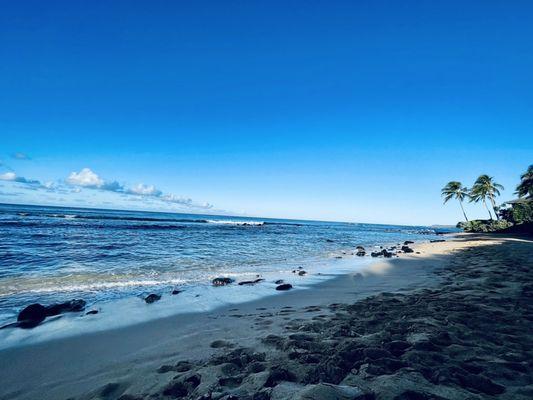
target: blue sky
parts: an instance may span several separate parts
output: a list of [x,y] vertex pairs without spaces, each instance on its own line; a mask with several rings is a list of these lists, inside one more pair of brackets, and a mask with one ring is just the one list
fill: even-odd
[[[533,4],[527,1],[422,2],[418,1],[286,1],[282,2],[228,1],[179,2],[157,1],[28,1],[4,3],[0,24],[0,202],[199,212],[223,212],[258,216],[410,224],[454,223],[462,217],[457,204],[441,205],[440,188],[451,179],[470,185],[480,173],[488,173],[506,187],[501,199],[511,199],[520,175],[533,160],[533,26],[530,22]],[[479,205],[466,205],[471,218],[487,215]]]

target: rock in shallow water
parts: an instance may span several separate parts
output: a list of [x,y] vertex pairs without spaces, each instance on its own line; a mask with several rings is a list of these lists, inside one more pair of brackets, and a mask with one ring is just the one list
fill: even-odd
[[19,314],[17,318],[19,328],[20,327],[26,329],[35,327],[41,323],[47,317],[46,311],[46,307],[40,304],[31,304],[22,310]]
[[150,294],[145,298],[145,302],[148,304],[150,304],[160,300],[161,298],[161,296],[156,294]]
[[234,282],[234,280],[230,278],[226,277],[218,277],[212,280],[213,287],[214,286],[223,286],[228,285]]
[[402,246],[401,250],[405,253],[412,253],[415,251],[406,245],[403,246]]
[[53,316],[61,314],[67,312],[79,312],[84,310],[86,305],[85,301],[81,299],[75,299],[70,301],[62,303],[56,304],[51,305],[46,307],[47,316]]
[[294,287],[290,284],[282,284],[278,286],[277,285],[276,290],[280,291],[284,291],[292,289]]
[[26,329],[33,328],[43,322],[46,317],[53,316],[68,312],[79,312],[85,309],[86,301],[79,299],[75,299],[70,301],[51,305],[46,307],[38,303],[29,305],[20,312],[17,318],[17,326]]
[[252,281],[242,281],[237,284],[241,286],[246,285],[255,285],[257,283],[264,281],[264,279],[263,278],[259,278]]

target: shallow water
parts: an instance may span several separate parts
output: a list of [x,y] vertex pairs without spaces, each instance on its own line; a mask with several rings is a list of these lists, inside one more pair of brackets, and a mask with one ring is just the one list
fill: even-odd
[[[0,325],[14,320],[21,307],[37,301],[44,304],[82,297],[91,307],[107,308],[106,304],[143,304],[137,297],[151,292],[166,293],[177,287],[185,291],[178,297],[163,314],[208,309],[225,302],[230,303],[272,294],[272,280],[287,279],[296,285],[307,286],[329,274],[338,274],[365,264],[369,259],[354,259],[348,264],[337,259],[339,255],[350,255],[356,246],[362,245],[368,249],[380,245],[394,245],[405,240],[429,240],[437,237],[433,229],[426,227],[341,223],[183,214],[4,205],[0,205]],[[233,290],[212,290],[210,280],[218,276],[229,276],[238,280],[254,279],[258,274],[269,282],[251,287],[232,286]],[[304,277],[297,277],[291,271],[300,266],[310,273]],[[146,311],[130,312],[140,321]]]

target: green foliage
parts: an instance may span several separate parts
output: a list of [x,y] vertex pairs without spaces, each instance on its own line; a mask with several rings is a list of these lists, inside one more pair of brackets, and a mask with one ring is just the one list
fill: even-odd
[[450,199],[454,198],[458,200],[460,204],[465,220],[469,221],[468,220],[467,216],[462,203],[464,199],[469,197],[469,191],[467,187],[463,186],[461,182],[455,181],[449,181],[445,187],[441,189],[441,194],[444,198],[444,203],[447,203]]
[[485,206],[486,207],[490,217],[492,220],[492,216],[486,204],[486,200],[489,199],[492,205],[495,215],[498,216],[497,212],[498,212],[495,201],[495,197],[500,195],[500,190],[504,190],[504,187],[494,181],[493,177],[483,174],[478,177],[473,186],[470,192],[470,202],[477,202],[482,201]]
[[493,198],[500,195],[500,190],[504,190],[503,186],[495,182],[493,178],[485,174],[479,176],[475,182],[472,188],[470,193],[471,201],[477,202],[484,199],[489,198]]
[[525,202],[523,203],[518,203],[512,204],[512,207],[501,211],[500,212],[501,217],[506,220],[514,224],[520,224],[528,222],[533,222],[533,202]]
[[533,165],[530,165],[525,173],[521,175],[521,180],[520,184],[516,188],[516,194],[520,197],[533,197]]
[[462,201],[469,196],[469,192],[467,188],[463,186],[461,182],[455,181],[450,181],[441,191],[441,193],[444,198],[444,204],[448,201],[453,198],[455,198],[460,201]]
[[471,221],[457,224],[457,228],[462,228],[466,232],[479,233],[483,233],[496,232],[510,227],[513,225],[511,222],[504,220],[473,220]]
[[[533,224],[533,164],[530,165],[525,173],[521,175],[521,182],[516,188],[516,193],[521,199],[509,202],[510,208],[498,207],[495,201],[496,196],[499,196],[504,187],[494,181],[493,177],[485,174],[479,176],[472,187],[470,191],[459,182],[455,181],[449,182],[441,191],[445,203],[450,199],[455,198],[459,200],[462,208],[462,199],[469,198],[470,202],[482,202],[489,214],[490,220],[476,220],[458,223],[456,227],[468,232],[496,232],[505,230],[510,231],[509,228],[515,229],[520,227],[530,229]],[[492,215],[486,201],[489,200],[496,216],[502,220],[492,220]]]

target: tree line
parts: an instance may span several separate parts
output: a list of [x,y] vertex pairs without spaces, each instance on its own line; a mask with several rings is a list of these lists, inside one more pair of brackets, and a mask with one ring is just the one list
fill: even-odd
[[[500,191],[504,189],[502,185],[496,182],[493,177],[483,174],[478,177],[471,188],[468,188],[459,181],[450,181],[440,190],[446,204],[451,199],[458,200],[465,219],[468,223],[468,218],[462,203],[466,200],[477,203],[482,202],[489,215],[489,219],[492,220],[493,216],[488,205],[490,203],[495,217],[499,220],[499,208],[496,204],[496,197],[500,195]],[[528,167],[526,172],[522,174],[520,183],[517,185],[515,193],[520,198],[529,200],[533,199],[533,164]]]

